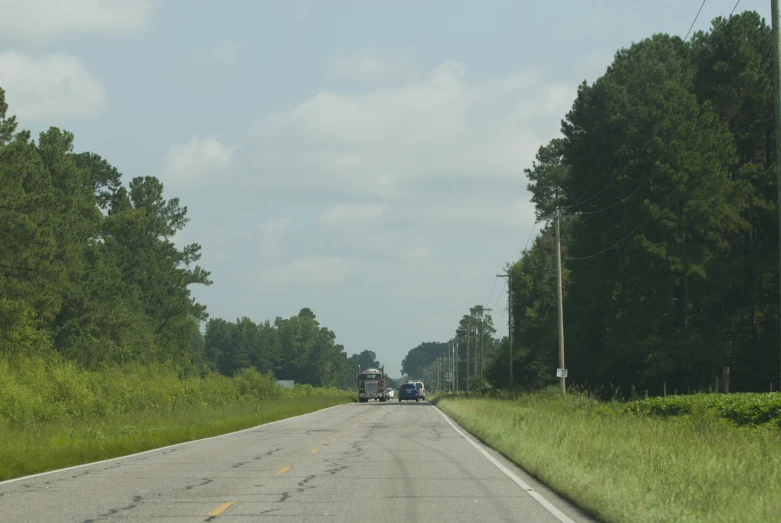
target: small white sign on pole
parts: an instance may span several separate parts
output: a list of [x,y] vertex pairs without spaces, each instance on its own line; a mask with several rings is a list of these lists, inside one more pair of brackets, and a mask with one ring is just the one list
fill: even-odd
[[557,369],[557,378],[567,378],[567,369]]

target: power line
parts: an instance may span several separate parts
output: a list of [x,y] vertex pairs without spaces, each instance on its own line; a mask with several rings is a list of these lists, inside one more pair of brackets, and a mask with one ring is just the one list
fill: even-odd
[[528,247],[529,243],[531,239],[535,228],[539,220],[535,220],[530,231],[530,233],[525,246],[522,252],[525,252]]
[[[613,203],[607,206],[597,210],[580,212],[576,215],[586,215],[599,213],[609,209],[623,202],[650,182],[656,174],[656,172],[625,196],[621,197]],[[589,198],[579,203],[576,202],[571,205],[562,207],[562,209],[571,209],[577,206],[587,203],[602,194],[619,179],[616,177],[600,191]],[[741,99],[733,112],[725,121],[725,123],[730,121],[736,114],[751,91],[758,81],[760,76],[753,81],[747,92]],[[644,144],[638,152],[642,153],[655,136],[652,135]],[[716,108],[727,95],[725,92],[714,106],[714,113],[719,113]],[[738,0],[734,6],[727,20],[731,20],[733,13],[738,6],[741,0]],[[607,171],[603,171],[591,185],[584,191],[583,196],[587,193],[591,186]],[[730,88],[734,86],[740,78],[738,77],[733,82]],[[703,64],[698,64],[696,74]],[[625,145],[629,138],[628,136],[623,145]],[[616,155],[607,166],[609,167]],[[697,19],[696,16],[692,26],[693,26]],[[700,11],[705,2],[703,0]],[[699,17],[699,10],[697,15]]]
[[652,175],[641,184],[624,197],[616,201],[612,204],[600,209],[592,211],[586,211],[578,212],[574,215],[578,216],[595,214],[609,209],[623,202],[638,191],[647,184],[655,177],[657,173],[655,173]]
[[730,14],[728,20],[731,19],[732,16],[735,10],[738,6],[741,0],[737,0],[737,1]]
[[[605,168],[572,204],[560,207],[564,210],[572,209],[583,204],[587,203],[600,195],[611,186],[616,181],[616,177],[606,186],[597,193],[585,200],[581,201],[583,198],[591,189],[605,174],[618,156],[619,153],[628,142],[631,136],[629,133],[622,144],[615,152],[608,164]],[[706,0],[703,1],[683,41],[687,40],[689,35],[701,12]],[[641,154],[653,139],[653,134],[645,143],[639,151]],[[740,0],[738,0],[728,18],[731,19],[732,15],[740,2]],[[696,67],[695,75],[700,71],[701,63]]]
[[685,39],[684,37],[684,42],[686,41],[693,27],[696,22],[703,7],[707,0],[703,0],[703,1],[699,9],[695,18],[686,34]]
[[[493,308],[497,305],[499,301],[502,297],[500,291],[500,295],[496,298],[498,299],[493,303],[494,304],[490,307]],[[505,281],[502,291],[503,292],[506,290],[507,286],[507,282]]]
[[[630,236],[646,223],[651,217],[650,213],[643,221],[625,236],[609,247],[601,251],[588,256],[580,257],[568,257],[565,259],[572,261],[584,260],[598,256],[612,249]],[[736,115],[743,103],[749,96],[753,88],[758,82],[761,77],[757,77],[743,96],[732,113],[724,122],[727,123]],[[621,202],[621,199],[613,204],[597,211],[586,212],[578,213],[578,215],[592,214],[603,211]],[[626,197],[624,199],[632,195],[644,185],[648,183],[656,175],[654,174],[647,180]],[[674,188],[659,202],[658,206],[661,207],[675,190]]]
[[[609,247],[591,255],[580,257],[567,257],[566,259],[570,261],[574,261],[583,260],[595,257],[600,255],[612,249],[629,237],[633,234],[649,220],[653,216],[650,213],[646,218],[626,235]],[[659,202],[658,206],[661,207],[666,201],[675,191],[677,187],[672,190]]]
[[494,281],[489,298],[484,302],[487,304],[489,303],[495,289],[497,278],[495,278]]

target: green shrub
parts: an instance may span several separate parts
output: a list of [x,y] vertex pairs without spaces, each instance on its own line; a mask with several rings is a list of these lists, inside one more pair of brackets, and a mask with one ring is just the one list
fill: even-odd
[[624,409],[626,413],[663,417],[688,416],[697,416],[701,417],[715,414],[720,418],[727,420],[739,427],[756,427],[766,425],[778,425],[781,421],[781,394],[775,393],[701,394],[662,397],[638,400],[627,403]]
[[120,368],[107,367],[100,370],[86,370],[71,362],[39,357],[21,357],[10,360],[0,359],[0,424],[26,424],[162,411],[169,412],[192,407],[217,407],[232,404],[241,400],[259,401],[286,397],[299,398],[344,395],[349,393],[335,388],[315,388],[310,385],[298,384],[291,390],[280,388],[271,374],[264,375],[253,369],[242,370],[232,378],[213,372],[206,373],[203,377],[184,372],[172,365],[156,364],[148,365],[130,364]]

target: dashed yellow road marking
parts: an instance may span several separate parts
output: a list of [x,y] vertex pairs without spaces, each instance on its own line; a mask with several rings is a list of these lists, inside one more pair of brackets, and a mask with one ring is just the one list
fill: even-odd
[[329,441],[332,443],[336,441],[337,439],[338,438],[333,438]]
[[315,448],[310,451],[310,454],[315,454],[320,449],[316,448]]
[[349,431],[344,431],[344,434],[348,434]]
[[357,428],[360,426],[357,424],[352,428]]
[[212,517],[217,516],[221,514],[230,507],[236,503],[235,501],[231,501],[222,504],[206,514],[206,516]]
[[276,472],[276,474],[283,474],[290,470],[291,468],[290,466],[286,466]]

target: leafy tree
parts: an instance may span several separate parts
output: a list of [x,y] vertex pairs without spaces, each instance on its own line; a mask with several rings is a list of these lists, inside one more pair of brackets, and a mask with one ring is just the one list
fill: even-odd
[[361,371],[365,370],[369,368],[375,368],[379,369],[381,366],[379,362],[376,358],[376,354],[372,351],[368,350],[364,350],[359,354],[354,354],[349,358],[359,367]]
[[551,140],[548,145],[540,147],[531,168],[523,169],[529,182],[527,188],[532,194],[532,201],[535,205],[537,220],[546,215],[551,215],[565,198],[564,188],[568,174],[569,169],[563,158],[564,147],[565,143],[563,139],[558,138]]

